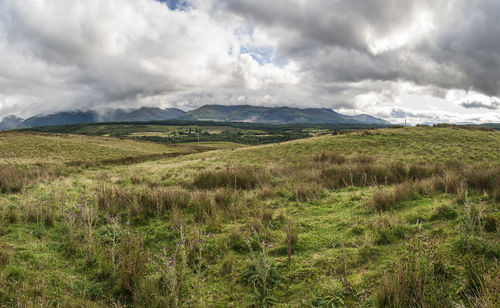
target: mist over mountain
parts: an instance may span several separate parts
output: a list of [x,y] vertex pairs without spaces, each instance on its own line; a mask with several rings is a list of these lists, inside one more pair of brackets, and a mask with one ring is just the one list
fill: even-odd
[[13,115],[4,118],[0,124],[0,130],[21,128],[83,123],[106,122],[129,122],[170,120],[175,119],[180,120],[203,121],[246,122],[280,124],[360,124],[389,125],[389,122],[366,114],[351,116],[341,114],[327,108],[308,108],[304,109],[285,107],[261,107],[245,105],[234,106],[214,105],[206,105],[197,109],[187,112],[174,108],[163,109],[156,107],[144,107],[134,110],[115,109],[100,113],[93,111],[67,111],[44,115],[39,115],[23,120]]
[[5,130],[14,129],[22,127],[23,123],[23,119],[18,117],[14,115],[11,115],[4,117],[2,121],[0,123],[0,130]]
[[68,112],[59,112],[54,114],[46,115],[42,115],[31,117],[23,121],[22,125],[25,127],[35,127],[57,125],[69,124],[88,123],[96,122],[96,119],[98,116],[96,112],[90,111],[85,112],[79,111],[72,111]]
[[185,112],[179,109],[175,108],[169,108],[163,109],[156,107],[142,107],[142,108],[135,110],[128,111],[123,109],[119,109],[111,110],[105,113],[99,117],[99,122],[108,122],[131,121],[147,121],[168,120],[177,118],[185,114]]

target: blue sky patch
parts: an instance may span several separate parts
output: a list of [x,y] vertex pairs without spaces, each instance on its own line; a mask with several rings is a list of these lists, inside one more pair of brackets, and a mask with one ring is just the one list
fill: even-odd
[[174,10],[183,10],[187,8],[188,6],[188,5],[185,1],[181,0],[155,0],[162,3],[165,3],[168,7],[169,9]]

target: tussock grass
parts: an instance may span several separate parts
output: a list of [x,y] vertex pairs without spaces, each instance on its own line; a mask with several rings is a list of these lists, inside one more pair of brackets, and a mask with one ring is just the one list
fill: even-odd
[[204,171],[194,177],[193,184],[194,187],[200,189],[213,189],[223,187],[227,187],[237,189],[253,189],[259,184],[263,183],[264,179],[260,177],[258,173],[255,169],[248,167],[234,167],[219,171]]
[[393,271],[386,274],[382,279],[382,283],[377,291],[376,298],[377,307],[447,307],[451,306],[446,296],[446,290],[442,290],[441,284],[444,279],[443,274],[442,264],[431,259],[423,258],[412,253],[407,257],[395,263]]
[[147,262],[147,256],[144,250],[141,237],[126,233],[119,246],[118,259],[118,275],[121,291],[128,295],[131,295],[138,288],[141,281],[145,274],[145,269]]
[[374,235],[373,243],[377,245],[388,245],[394,243],[399,240],[405,238],[406,234],[408,230],[408,227],[400,222],[400,220],[395,217],[388,214],[380,214],[373,217],[369,222],[369,227],[372,231]]
[[338,153],[330,152],[332,153],[326,153],[324,152],[319,155],[313,157],[313,161],[316,162],[326,163],[341,164],[345,163],[348,160],[345,156]]
[[9,261],[11,257],[11,250],[10,246],[2,243],[0,243],[0,268],[6,265]]
[[21,192],[24,187],[28,182],[29,178],[27,172],[23,170],[6,167],[0,167],[0,192],[5,194],[6,193],[16,193]]
[[413,199],[419,196],[421,190],[418,183],[412,182],[406,182],[397,185],[392,188],[386,188],[376,187],[374,188],[371,200],[371,206],[378,211],[385,211],[389,210],[393,208],[399,203],[409,200]]
[[457,217],[457,213],[455,209],[451,206],[448,204],[440,204],[433,209],[431,215],[431,220],[448,219],[453,219]]
[[36,183],[44,181],[45,182],[52,181],[59,177],[68,175],[71,172],[77,172],[79,169],[73,169],[59,168],[48,166],[40,166],[27,168],[18,166],[0,166],[0,193],[5,194],[11,194],[22,193],[27,186],[35,185]]

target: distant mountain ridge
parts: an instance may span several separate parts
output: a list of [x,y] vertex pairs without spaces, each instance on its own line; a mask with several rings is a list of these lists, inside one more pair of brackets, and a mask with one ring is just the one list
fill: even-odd
[[387,121],[365,114],[350,116],[338,113],[331,109],[321,108],[307,108],[303,109],[287,107],[263,107],[244,105],[233,106],[215,105],[206,105],[188,112],[173,108],[162,109],[157,107],[144,107],[132,110],[116,109],[100,114],[95,111],[67,111],[46,115],[37,115],[24,120],[13,115],[5,117],[0,123],[0,130],[69,124],[104,122],[120,122],[176,120],[199,120],[233,122],[247,122],[277,124],[348,124],[391,125]]

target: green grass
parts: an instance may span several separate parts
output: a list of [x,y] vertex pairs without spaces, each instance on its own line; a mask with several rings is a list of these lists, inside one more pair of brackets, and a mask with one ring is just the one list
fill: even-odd
[[47,134],[20,132],[2,132],[0,135],[0,165],[9,165],[58,164],[71,161],[99,161],[109,159],[118,159],[128,157],[138,157],[157,154],[174,153],[178,153],[187,154],[200,151],[222,148],[232,148],[241,147],[241,145],[227,142],[207,142],[177,145],[166,145],[143,141],[105,137],[59,134],[45,133]]
[[[364,307],[439,306],[493,307],[500,291],[499,243],[500,221],[498,169],[500,165],[500,134],[488,131],[419,127],[356,132],[335,136],[323,136],[277,144],[241,148],[233,144],[199,144],[215,150],[124,165],[97,166],[29,184],[20,192],[0,195],[0,306],[110,306],[116,304],[127,306],[262,306],[275,304],[283,306],[343,306]],[[134,141],[100,137],[28,135],[24,138],[37,138],[49,148],[54,143],[54,153],[25,149],[17,159],[5,154],[1,158],[15,165],[37,160],[39,153],[65,161],[90,159],[90,144],[106,146],[126,156],[161,153],[180,149]],[[361,181],[355,185],[331,186],[320,173],[333,168],[353,169],[376,165],[393,177],[392,183]],[[422,176],[414,183],[404,169],[419,163],[425,164],[431,174]],[[12,148],[23,148],[28,142],[14,135],[6,143]],[[94,158],[99,160],[120,157],[103,151]],[[59,145],[77,141],[73,151]],[[467,193],[459,199],[461,185],[465,185]],[[396,171],[407,175],[397,178]]]

